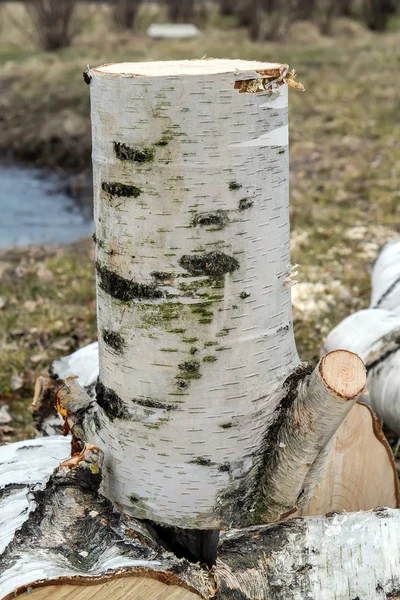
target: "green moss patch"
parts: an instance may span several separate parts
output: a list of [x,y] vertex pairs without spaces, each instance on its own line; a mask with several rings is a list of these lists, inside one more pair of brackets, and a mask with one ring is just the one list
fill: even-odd
[[216,362],[218,358],[212,355],[208,355],[203,358],[203,362],[207,362],[209,363]]

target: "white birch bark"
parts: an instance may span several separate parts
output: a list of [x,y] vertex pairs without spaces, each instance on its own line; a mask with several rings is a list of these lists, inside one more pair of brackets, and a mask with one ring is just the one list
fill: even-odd
[[[307,379],[311,371],[300,363],[294,341],[290,294],[293,274],[289,254],[287,86],[294,80],[286,65],[239,61],[205,60],[176,62],[111,65],[91,70],[86,77],[91,81],[100,365],[95,403],[87,399],[86,413],[81,406],[79,419],[69,418],[76,438],[96,444],[105,452],[105,471],[102,492],[125,512],[134,516],[184,528],[209,529],[248,524],[274,518],[300,507],[315,485],[323,465],[323,451],[353,403],[345,403],[345,411],[336,411],[337,393],[328,386],[318,396],[315,376],[301,401],[304,427],[315,418],[313,394],[330,415],[331,427],[318,429],[309,445],[304,434],[298,434],[305,451],[296,457],[303,467],[295,473],[289,466],[290,445],[275,446],[286,418],[290,421],[299,381]],[[82,353],[56,364],[55,373],[82,375],[82,385],[89,386],[97,367],[80,364]],[[292,492],[285,498],[267,482],[272,480]],[[364,377],[361,363],[357,368]]]
[[381,252],[373,268],[371,302],[369,309],[361,310],[345,319],[331,331],[324,345],[324,352],[339,348],[345,348],[359,354],[368,368],[367,384],[369,395],[363,397],[363,401],[369,403],[378,416],[394,431],[400,435],[400,293],[400,240],[386,245]]
[[[100,477],[101,455],[96,448],[88,449],[77,459],[65,462],[52,474],[52,469],[67,449],[68,442],[65,438],[53,437],[14,444],[0,448],[0,471],[12,462],[14,478],[10,476],[0,495],[0,600],[8,600],[26,592],[36,598],[65,598],[77,588],[68,586],[85,586],[86,593],[80,592],[79,598],[89,599],[97,596],[98,587],[106,584],[101,597],[118,598],[126,597],[179,599],[214,598],[221,600],[353,600],[357,597],[364,600],[385,600],[398,597],[400,588],[400,511],[381,507],[369,512],[347,513],[290,520],[280,523],[229,531],[222,535],[216,566],[210,571],[164,551],[140,522],[125,518],[113,509],[111,504],[96,493]],[[137,577],[159,580],[157,586],[143,586],[147,593],[140,594],[141,585],[133,583]],[[49,597],[44,586],[51,585]],[[163,591],[168,586],[169,594]]]
[[[103,490],[131,514],[177,525],[215,527],[221,522],[215,513],[217,497],[251,471],[263,437],[279,401],[283,379],[299,363],[294,343],[289,289],[285,286],[289,262],[287,85],[280,86],[278,93],[242,94],[234,89],[235,81],[260,77],[256,71],[277,72],[279,65],[233,61],[184,61],[167,63],[117,65],[91,70],[94,185],[98,272],[98,317],[101,384],[114,395],[112,400],[97,398],[104,410],[98,410],[99,425],[88,433],[95,443],[109,450],[106,455],[114,474]],[[110,271],[137,287],[120,296]],[[123,198],[103,190],[111,185],[133,186]],[[119,351],[106,341],[108,332],[121,336]],[[134,463],[135,477],[129,474]]]
[[231,531],[223,535],[216,567],[216,576],[219,600],[247,599],[256,600],[355,600],[383,600],[400,597],[400,511],[387,508],[380,508],[367,512],[360,512],[290,520],[281,524],[250,528],[240,531]]
[[69,455],[70,439],[54,436],[0,447],[0,599],[5,600],[51,582],[59,586],[75,583],[82,585],[89,585],[131,575],[149,577],[191,590],[198,596],[208,597],[212,590],[212,582],[207,571],[176,557],[162,549],[142,524],[133,520],[126,520],[103,498],[96,493],[100,482],[102,461],[101,452],[94,447],[83,452],[78,460],[65,461],[52,473],[62,459]]

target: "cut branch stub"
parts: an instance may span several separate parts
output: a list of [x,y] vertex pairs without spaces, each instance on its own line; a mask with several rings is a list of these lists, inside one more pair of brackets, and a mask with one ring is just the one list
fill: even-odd
[[342,350],[338,350],[323,357],[311,375],[301,380],[297,392],[281,426],[275,444],[266,454],[265,475],[262,481],[262,496],[257,507],[257,512],[261,512],[263,521],[275,520],[288,516],[309,502],[319,481],[320,475],[330,448],[330,442],[342,422],[365,388],[366,374],[364,364],[356,354]]
[[344,350],[336,350],[329,353],[322,357],[320,364],[320,370],[321,378],[329,389],[338,396],[346,400],[351,400],[361,395],[364,391],[366,384],[366,369],[361,359],[357,354]]

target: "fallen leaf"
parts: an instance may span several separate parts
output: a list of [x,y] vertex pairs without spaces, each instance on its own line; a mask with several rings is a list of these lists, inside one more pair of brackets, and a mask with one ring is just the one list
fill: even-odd
[[14,391],[21,389],[23,387],[24,383],[23,377],[19,374],[15,374],[11,376],[10,381],[10,388]]
[[48,359],[47,354],[45,353],[41,353],[31,356],[30,361],[35,364]]
[[34,312],[35,311],[38,303],[32,300],[28,300],[24,302],[23,306],[26,311],[30,313]]
[[69,337],[65,337],[57,340],[51,344],[51,347],[57,350],[64,351],[69,351],[74,342]]
[[12,420],[12,418],[9,413],[7,407],[3,405],[3,406],[0,407],[0,425],[5,425],[11,422]]
[[53,273],[42,264],[39,264],[37,271],[37,276],[40,281],[45,282],[49,282],[53,281],[54,277]]
[[0,439],[5,436],[13,435],[15,432],[14,428],[7,425],[3,425],[5,426],[0,426]]

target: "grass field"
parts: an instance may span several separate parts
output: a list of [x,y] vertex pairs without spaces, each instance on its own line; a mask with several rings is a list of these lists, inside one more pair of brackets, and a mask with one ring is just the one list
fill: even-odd
[[[290,91],[292,262],[300,263],[300,283],[293,288],[296,335],[301,357],[315,363],[325,334],[346,315],[369,304],[370,267],[381,245],[399,235],[400,223],[399,180],[400,158],[400,80],[397,75],[400,64],[400,32],[378,35],[366,32],[360,24],[344,20],[336,22],[333,38],[323,38],[310,23],[297,23],[287,38],[279,43],[250,43],[246,31],[232,28],[229,21],[220,22],[215,15],[199,38],[193,41],[153,42],[141,31],[136,35],[109,30],[106,7],[93,13],[71,48],[55,53],[41,53],[31,44],[21,7],[10,4],[0,14],[0,151],[52,169],[68,168],[85,172],[90,168],[89,92],[81,76],[88,63],[92,66],[106,62],[175,58],[232,57],[287,62],[298,71],[298,79],[307,87],[304,94]],[[30,430],[28,405],[35,376],[46,370],[50,361],[94,339],[95,335],[93,261],[91,243],[87,242],[70,248],[15,250],[0,254],[0,331],[0,400],[7,402],[16,418],[11,424],[17,431],[6,438],[27,436]],[[22,374],[23,388],[12,391],[10,381],[16,374]],[[154,16],[144,13],[139,24],[142,31]]]

